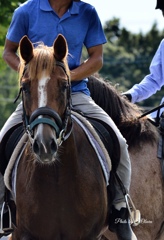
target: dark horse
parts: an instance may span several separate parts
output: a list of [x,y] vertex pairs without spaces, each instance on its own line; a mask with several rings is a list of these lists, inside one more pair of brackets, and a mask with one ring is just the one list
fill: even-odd
[[70,110],[70,86],[69,71],[66,60],[68,51],[66,40],[62,35],[59,34],[52,47],[41,45],[34,49],[28,38],[25,35],[20,42],[20,55],[22,60],[20,84],[22,88],[24,115],[24,122],[28,137],[27,143],[18,165],[16,183],[16,227],[12,235],[13,240],[72,240],[90,240],[101,239],[101,235],[106,224],[107,212],[108,205],[107,200],[106,182],[98,158],[85,133],[77,123],[71,119]]
[[[160,161],[157,157],[158,130],[150,122],[147,117],[139,118],[139,116],[144,112],[136,105],[131,103],[124,97],[111,85],[103,80],[91,77],[89,81],[88,86],[91,92],[91,95],[95,102],[103,108],[113,120],[120,130],[123,135],[126,139],[129,146],[129,150],[132,166],[132,177],[130,193],[136,207],[141,213],[141,224],[133,228],[138,240],[164,240],[164,188],[161,170]],[[116,236],[108,231],[105,236],[112,240],[117,239]]]
[[[53,239],[80,240],[101,239],[101,231],[106,227],[107,205],[107,197],[105,180],[99,163],[96,155],[83,131],[76,122],[72,122],[69,111],[70,98],[69,93],[69,72],[66,61],[67,51],[67,45],[65,40],[60,34],[51,49],[42,45],[34,50],[31,43],[25,36],[20,43],[20,51],[21,55],[24,60],[23,69],[23,75],[21,79],[21,84],[23,91],[24,118],[30,127],[28,137],[28,143],[19,163],[18,168],[16,191],[17,219],[17,226],[14,231],[12,238],[14,240],[48,240]],[[132,179],[130,192],[133,200],[136,206],[141,212],[141,224],[133,229],[137,236],[138,240],[164,240],[164,194],[163,183],[159,159],[156,158],[157,150],[158,130],[145,118],[138,118],[142,112],[137,106],[129,102],[122,96],[111,85],[94,77],[89,80],[88,84],[92,96],[96,103],[100,105],[111,117],[127,140],[132,164]],[[108,231],[104,234],[108,239],[112,240],[116,239],[116,235]]]

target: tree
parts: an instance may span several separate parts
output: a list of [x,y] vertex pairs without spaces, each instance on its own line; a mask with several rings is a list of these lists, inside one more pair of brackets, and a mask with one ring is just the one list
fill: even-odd
[[[100,70],[101,75],[113,83],[119,85],[119,90],[124,91],[132,87],[135,83],[139,83],[149,72],[149,66],[158,46],[164,35],[164,31],[159,31],[155,22],[148,33],[144,34],[141,32],[137,34],[132,33],[126,30],[126,28],[120,28],[119,19],[114,18],[113,20],[107,21],[104,28],[106,36],[107,36],[108,42],[104,48],[104,65],[101,71]],[[164,93],[160,92],[147,100],[142,103],[138,103],[141,105],[145,104],[153,106],[159,104],[159,100]]]
[[25,2],[25,0],[11,0],[13,1],[7,0],[0,0],[0,20],[1,18],[0,25],[0,45],[3,45],[4,43],[6,33],[12,17],[12,15],[14,11],[21,3]]
[[25,2],[25,0],[11,0],[13,1],[7,0],[0,0],[0,9],[1,9],[0,13],[1,25],[6,26],[8,26],[10,23],[12,15],[14,11],[21,3]]

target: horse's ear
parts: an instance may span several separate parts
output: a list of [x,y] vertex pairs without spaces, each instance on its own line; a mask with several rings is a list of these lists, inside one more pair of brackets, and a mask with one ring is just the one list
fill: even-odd
[[21,37],[23,38],[21,39],[19,44],[21,57],[25,60],[26,64],[33,58],[33,46],[31,42],[27,36],[23,36],[25,37]]
[[54,48],[54,55],[56,59],[56,60],[61,61],[67,56],[68,52],[68,48],[66,40],[64,36],[60,34],[59,34],[54,42],[53,46]]

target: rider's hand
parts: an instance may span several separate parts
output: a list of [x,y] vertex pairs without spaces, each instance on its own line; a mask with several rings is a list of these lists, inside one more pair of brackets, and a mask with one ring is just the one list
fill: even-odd
[[127,93],[123,93],[121,94],[127,98],[127,101],[128,99],[131,103],[132,98],[131,94]]

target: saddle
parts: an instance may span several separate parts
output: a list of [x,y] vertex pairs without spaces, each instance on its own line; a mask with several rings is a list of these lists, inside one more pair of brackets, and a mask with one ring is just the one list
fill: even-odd
[[112,165],[112,171],[116,172],[119,163],[120,155],[120,149],[118,140],[116,135],[112,128],[104,122],[98,119],[89,118],[87,117],[88,120],[94,128],[97,133],[98,134],[106,149],[111,159]]
[[[17,124],[17,125],[11,128],[5,135],[0,144],[0,154],[1,158],[0,165],[0,171],[2,175],[4,175],[6,168],[9,162],[11,156],[17,144],[24,133],[24,131],[23,124]],[[11,197],[10,191],[6,188],[5,190],[5,194],[4,201],[1,212],[1,218],[0,237],[2,236],[6,236],[13,232],[12,223],[15,225],[16,221],[16,207],[14,202]]]
[[[115,189],[113,186],[116,181],[120,186],[124,195],[127,194],[124,192],[126,192],[125,188],[121,180],[117,174],[116,171],[119,163],[120,157],[120,147],[117,136],[116,135],[112,128],[104,122],[98,119],[95,119],[84,116],[86,115],[78,112],[78,114],[83,116],[83,117],[89,121],[94,128],[101,140],[105,147],[107,151],[109,156],[110,156],[112,168],[110,172],[110,176],[109,181],[107,186],[108,204],[108,208],[111,209],[113,198],[114,200],[115,194]],[[75,113],[77,112],[76,110]]]
[[10,129],[5,135],[2,140],[0,144],[0,154],[1,158],[0,165],[0,172],[4,175],[6,167],[7,167],[9,161],[14,149],[15,149],[16,146],[20,139],[23,135],[24,134],[24,130],[23,123],[19,123]]

